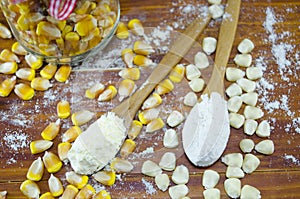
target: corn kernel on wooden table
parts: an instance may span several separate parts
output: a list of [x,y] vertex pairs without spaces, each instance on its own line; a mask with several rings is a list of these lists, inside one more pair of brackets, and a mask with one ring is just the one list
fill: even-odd
[[[262,119],[270,121],[272,128],[270,139],[274,141],[275,151],[272,155],[268,156],[253,152],[262,162],[253,174],[247,174],[241,179],[242,185],[249,184],[259,189],[263,198],[300,198],[300,101],[299,77],[300,73],[300,2],[296,0],[283,1],[279,0],[243,0],[242,3],[239,23],[229,65],[234,66],[233,59],[237,53],[237,46],[242,39],[249,38],[254,42],[256,48],[252,51],[253,65],[264,68],[264,74],[258,85],[259,100],[258,105],[265,113]],[[0,98],[0,191],[8,191],[8,198],[24,198],[19,189],[21,182],[26,179],[26,172],[32,161],[42,154],[32,155],[29,149],[30,142],[41,138],[40,134],[49,122],[56,121],[56,104],[62,99],[66,99],[71,102],[72,112],[85,108],[100,113],[109,110],[119,103],[117,99],[105,104],[84,98],[85,89],[96,79],[101,77],[101,83],[117,85],[120,80],[117,74],[117,70],[110,71],[94,70],[78,70],[74,69],[67,83],[59,83],[53,80],[53,88],[45,92],[37,92],[33,99],[29,101],[22,101],[13,93],[6,98]],[[168,26],[179,31],[192,21],[204,6],[208,5],[206,0],[168,0],[162,1],[158,0],[146,1],[121,0],[121,21],[126,22],[133,18],[139,18],[143,23],[145,27],[159,27],[164,28]],[[162,130],[148,137],[138,138],[136,151],[130,161],[138,162],[133,172],[125,175],[120,175],[114,186],[104,188],[111,193],[112,198],[169,198],[168,192],[162,192],[155,186],[154,179],[143,175],[139,172],[141,163],[148,159],[154,159],[157,163],[159,159],[155,154],[160,154],[162,149],[162,136]],[[190,198],[203,198],[202,176],[205,169],[213,169],[219,172],[221,177],[217,187],[221,192],[221,198],[228,198],[223,185],[225,178],[226,167],[220,160],[212,166],[207,168],[197,168],[191,165],[180,147],[175,151],[178,156],[177,165],[184,164],[190,169],[190,179],[188,183]],[[188,111],[182,104],[182,97],[190,90],[187,85],[176,86],[174,91],[164,96],[161,108],[166,112],[177,109]],[[252,138],[256,144],[263,139],[256,136],[248,136],[243,133],[243,129],[231,129],[231,135],[225,153],[240,152],[239,143],[243,138]],[[199,39],[199,43],[206,36],[217,37],[220,20],[214,20],[207,28]],[[41,182],[38,182],[42,193],[49,191],[47,183],[49,175],[46,171]],[[0,50],[11,47],[15,39],[0,39]],[[71,126],[70,118],[62,120],[61,134]],[[66,186],[64,174],[71,166],[66,166],[54,176],[60,177]],[[62,141],[59,135],[55,140],[53,147],[49,150],[57,153],[57,144]],[[100,189],[100,185],[91,180],[91,184]],[[0,80],[2,81],[9,76],[0,74]],[[1,13],[0,22],[6,24],[5,19]],[[225,88],[231,84],[225,81]],[[19,67],[25,67],[24,61]],[[183,129],[181,125],[177,130]],[[150,149],[155,149],[152,154]],[[172,172],[166,172],[170,176]]]

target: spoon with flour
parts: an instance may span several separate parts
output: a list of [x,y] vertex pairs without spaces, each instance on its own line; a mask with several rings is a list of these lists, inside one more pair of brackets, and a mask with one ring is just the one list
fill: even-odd
[[151,93],[159,82],[161,82],[177,63],[183,58],[193,45],[198,36],[200,35],[209,22],[211,18],[210,14],[206,14],[204,17],[198,18],[178,37],[169,51],[155,68],[146,81],[132,96],[117,106],[110,112],[101,116],[98,120],[93,123],[76,139],[69,152],[68,155],[71,165],[75,172],[81,174],[91,174],[101,169],[105,166],[115,157],[127,135],[127,131],[131,124],[134,117],[144,101]]
[[229,118],[227,110],[227,104],[224,98],[224,76],[226,67],[234,41],[239,15],[241,0],[228,0],[226,10],[225,8],[226,17],[224,17],[220,28],[218,41],[213,72],[208,84],[201,97],[202,101],[197,103],[190,112],[185,122],[182,134],[182,140],[185,153],[189,159],[195,166],[204,167],[211,165],[219,159],[226,147],[230,133]]

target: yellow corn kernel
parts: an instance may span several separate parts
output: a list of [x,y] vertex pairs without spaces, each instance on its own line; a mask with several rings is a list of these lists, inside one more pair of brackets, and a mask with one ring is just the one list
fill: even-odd
[[87,14],[89,12],[91,4],[91,1],[84,1],[84,3],[83,3],[79,6],[73,11],[77,14],[82,14],[80,15],[84,14]]
[[88,184],[85,186],[80,190],[75,198],[76,199],[91,199],[96,192],[94,188],[89,184]]
[[12,46],[11,48],[12,52],[18,55],[22,55],[24,56],[28,54],[26,53],[28,53],[25,49],[19,42],[15,42]]
[[87,110],[83,110],[76,112],[72,114],[71,118],[73,125],[80,126],[84,124],[89,122],[93,118],[95,114],[94,113]]
[[55,199],[54,196],[50,193],[52,192],[47,192],[43,194],[42,194],[39,199]]
[[30,143],[30,149],[32,154],[37,154],[45,151],[50,148],[53,144],[53,142],[48,140],[35,140]]
[[41,77],[38,77],[34,78],[31,82],[31,87],[36,90],[39,91],[45,91],[49,89],[51,86],[52,88],[52,85],[49,80]]
[[131,125],[128,131],[128,137],[133,140],[139,135],[143,127],[143,125],[140,121],[136,120],[133,120]]
[[146,128],[146,132],[149,133],[155,132],[156,131],[164,127],[165,124],[164,123],[162,119],[161,118],[157,118],[151,121],[151,122],[147,124]]
[[34,181],[40,181],[42,178],[44,171],[44,165],[42,160],[40,156],[38,159],[34,160],[28,170],[26,175],[27,179]]
[[72,31],[73,29],[74,28],[70,25],[66,25],[62,31],[61,39],[62,38],[64,38],[66,34]]
[[101,190],[101,191],[97,193],[97,194],[93,196],[93,199],[111,199],[111,197],[109,193],[105,190]]
[[65,40],[71,44],[72,48],[74,48],[74,49],[78,47],[79,45],[80,36],[75,32],[70,32],[65,35]]
[[52,174],[51,173],[49,180],[48,178],[48,183],[49,189],[51,193],[54,197],[57,197],[63,194],[64,190],[62,183],[59,178],[56,177]]
[[111,11],[110,7],[105,3],[103,4],[98,4],[96,8],[92,11],[92,14],[95,16],[103,16]]
[[155,90],[156,93],[160,95],[166,94],[170,92],[174,89],[174,85],[173,85],[172,81],[168,80],[170,79],[166,79],[164,80],[158,84]]
[[158,117],[159,113],[159,110],[154,108],[153,109],[149,109],[139,112],[138,116],[139,120],[142,124],[147,124],[151,122],[153,120]]
[[75,186],[76,188],[81,189],[85,186],[87,185],[89,178],[88,176],[84,175],[80,175],[74,172],[75,171],[69,171],[71,172],[66,172],[66,178],[67,182]]
[[20,98],[24,100],[29,100],[33,98],[34,94],[35,94],[34,89],[32,89],[29,85],[22,83],[18,83],[20,84],[15,85],[14,91],[16,95]]
[[[94,33],[93,36],[94,34],[93,38],[88,41],[88,48],[92,48],[99,44],[101,42],[102,38],[101,34],[100,33],[98,34]],[[100,30],[97,28],[95,29],[94,30]],[[98,31],[94,31],[96,32]]]
[[48,64],[45,66],[43,68],[40,72],[40,74],[43,78],[48,79],[50,80],[54,75],[57,70],[57,65],[53,64],[49,63],[51,64]]
[[99,101],[107,101],[113,99],[117,94],[117,89],[112,85],[111,85],[106,88],[108,89],[106,89],[99,95],[98,100]]
[[36,199],[34,198],[39,198],[40,193],[40,189],[38,185],[33,181],[29,180],[25,180],[20,186],[20,190],[27,198],[31,198]]
[[67,185],[61,197],[59,198],[62,199],[74,199],[79,191],[75,186],[71,185]]
[[105,18],[99,21],[98,22],[99,27],[102,27],[103,29],[107,29],[112,26],[113,26],[114,22],[114,21],[110,16],[106,16]]
[[57,113],[58,117],[64,119],[69,117],[71,113],[70,106],[69,102],[65,100],[60,100],[62,101],[58,102],[57,107]]
[[97,27],[97,22],[96,18],[95,18],[91,15],[87,15],[86,17],[75,24],[75,30],[80,36],[84,36],[88,35],[89,32],[93,30],[93,29]]
[[58,48],[61,50],[65,50],[65,42],[63,38],[59,38],[55,40]]
[[0,65],[0,73],[7,74],[13,74],[17,71],[18,67],[18,64],[15,62],[6,62],[1,64]]
[[117,173],[127,173],[133,170],[134,166],[127,160],[116,157],[111,161],[110,165],[111,169]]
[[90,99],[94,99],[96,98],[104,91],[105,87],[104,85],[100,83],[97,83],[95,84],[88,89],[86,90],[85,95],[86,97]]
[[45,21],[42,21],[38,23],[36,30],[36,34],[39,36],[45,36],[49,38],[50,40],[50,38],[54,38],[56,39],[61,37],[61,32],[59,28],[58,28],[53,24],[49,22]]
[[44,130],[42,131],[41,135],[43,139],[51,141],[57,136],[60,130],[60,122],[59,118],[56,122],[52,122],[46,126]]
[[55,56],[57,54],[57,50],[58,50],[56,45],[54,44],[45,44],[41,43],[37,46],[39,46],[39,49],[42,53],[43,54],[47,56]]
[[135,56],[132,50],[133,49],[128,48],[124,48],[126,49],[123,49],[121,53],[122,55],[122,59],[126,65],[127,67],[131,68],[133,67],[133,63],[134,57]]
[[118,92],[120,96],[119,100],[121,101],[125,98],[129,96],[136,90],[136,86],[134,81],[129,79],[126,79],[122,80],[119,86],[118,91]]
[[29,21],[27,17],[29,17],[25,14],[21,14],[17,21],[17,26],[20,30],[25,31],[29,29]]
[[129,37],[129,32],[127,27],[123,22],[119,22],[116,32],[116,34],[117,38],[121,39],[125,39]]
[[0,37],[4,39],[8,39],[12,38],[12,36],[11,32],[6,26],[1,23],[0,24]]
[[148,44],[142,41],[136,41],[134,44],[133,49],[136,54],[144,55],[148,55],[155,52],[151,45]]
[[172,82],[177,83],[181,82],[184,77],[185,73],[185,69],[184,65],[180,64],[179,64],[175,66],[171,71],[169,75],[169,78]]
[[43,58],[39,57],[36,56],[32,54],[29,54],[25,56],[26,63],[33,69],[36,70],[40,68],[43,64]]
[[124,79],[139,80],[140,76],[140,69],[138,68],[126,68],[124,69],[119,72],[119,76],[123,78]]
[[72,66],[67,65],[64,65],[60,66],[60,67],[55,74],[55,76],[54,76],[57,81],[62,82],[66,82],[68,79],[71,73],[72,68],[70,67]]
[[144,28],[140,20],[135,18],[135,19],[130,20],[128,23],[128,27],[135,35],[142,36],[144,35]]
[[130,139],[126,139],[123,144],[120,150],[120,154],[122,158],[126,158],[134,151],[136,147],[136,143],[132,140]]
[[152,95],[147,98],[144,102],[142,106],[142,110],[154,108],[158,106],[162,103],[162,98],[157,93],[153,93]]
[[31,68],[21,68],[17,71],[16,72],[16,76],[20,79],[24,80],[31,81],[34,79],[35,75],[35,70]]
[[154,62],[149,58],[143,55],[136,55],[134,58],[133,63],[138,66],[142,67],[146,67],[154,65]]
[[68,142],[63,142],[59,144],[58,145],[58,155],[61,161],[65,161],[64,162],[68,160],[68,159],[67,155],[69,151],[71,148],[71,144]]
[[56,25],[61,31],[64,30],[65,27],[67,22],[66,20],[59,20],[51,16],[48,16],[46,17],[47,21],[51,22],[51,23]]
[[0,54],[0,60],[4,62],[15,62],[20,63],[20,60],[17,55],[13,53],[13,52],[7,49],[3,49]]
[[117,174],[113,171],[107,171],[103,170],[105,171],[100,171],[92,175],[95,180],[104,185],[111,186],[115,183],[116,175]]
[[0,96],[2,97],[6,97],[10,94],[14,87],[16,83],[16,76],[13,76],[10,78],[5,79],[2,83],[1,81],[0,88]]
[[54,173],[58,172],[61,168],[62,167],[62,163],[57,155],[51,152],[48,152],[46,151],[43,157],[43,160],[45,167],[49,173]]
[[77,137],[81,134],[82,130],[81,131],[80,127],[76,126],[73,126],[69,128],[62,136],[62,141],[65,142],[70,142],[70,143],[76,140]]

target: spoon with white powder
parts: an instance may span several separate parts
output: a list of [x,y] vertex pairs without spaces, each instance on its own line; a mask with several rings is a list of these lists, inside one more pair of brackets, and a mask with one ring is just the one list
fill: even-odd
[[230,129],[227,108],[227,104],[224,98],[224,79],[225,71],[232,47],[238,22],[241,0],[228,0],[225,12],[228,17],[224,17],[220,28],[213,72],[208,84],[201,97],[202,101],[195,105],[190,112],[186,120],[182,133],[182,139],[184,151],[191,162],[195,165],[201,167],[205,167],[211,165],[219,159],[226,147],[230,133]]
[[71,165],[75,172],[81,174],[91,174],[101,169],[105,166],[115,157],[127,135],[127,131],[131,124],[134,117],[144,101],[154,89],[158,83],[162,81],[165,77],[172,69],[186,54],[193,45],[196,39],[201,33],[209,22],[211,18],[210,14],[205,14],[207,15],[197,19],[176,39],[174,44],[153,71],[141,88],[137,91],[129,98],[116,107],[110,112],[101,116],[98,120],[93,123],[76,139],[69,152],[68,155]]

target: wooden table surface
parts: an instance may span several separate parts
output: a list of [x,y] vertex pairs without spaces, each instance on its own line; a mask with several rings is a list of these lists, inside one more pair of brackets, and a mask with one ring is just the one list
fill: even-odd
[[[257,187],[261,192],[262,198],[300,198],[300,157],[299,153],[300,145],[300,91],[299,87],[300,69],[300,2],[296,0],[243,0],[237,32],[229,63],[233,65],[233,59],[237,52],[236,48],[241,39],[248,38],[254,42],[255,48],[252,53],[254,66],[258,66],[264,68],[264,77],[258,82],[259,106],[265,111],[262,120],[268,120],[273,128],[269,139],[274,140],[275,148],[274,154],[267,156],[252,151],[261,161],[257,170],[251,174],[246,174],[242,180],[242,185],[248,184]],[[87,100],[84,96],[84,91],[94,82],[99,80],[105,84],[116,84],[120,81],[116,71],[88,70],[79,70],[74,68],[69,81],[65,83],[58,83],[52,79],[54,87],[45,92],[37,92],[35,97],[29,101],[21,101],[13,92],[9,97],[0,99],[0,191],[8,190],[8,198],[25,198],[19,190],[20,183],[25,180],[27,170],[32,161],[41,155],[31,155],[28,144],[33,140],[40,139],[40,133],[48,123],[57,119],[56,112],[56,105],[61,98],[71,101],[72,113],[81,109],[87,109],[97,112],[104,112],[119,104],[118,99],[108,103],[98,103],[94,100]],[[126,22],[130,19],[139,18],[146,27],[162,28],[171,27],[175,30],[180,31],[198,15],[207,4],[206,0],[157,0],[145,1],[121,0],[121,21]],[[111,194],[113,198],[169,198],[168,193],[159,191],[154,183],[154,179],[140,174],[140,166],[143,161],[150,159],[157,161],[165,150],[162,146],[162,130],[152,135],[143,134],[137,140],[137,148],[134,155],[130,159],[136,166],[133,172],[125,175],[120,175],[115,185],[111,187],[105,187]],[[203,198],[202,193],[204,189],[201,184],[202,176],[205,169],[214,169],[220,173],[221,178],[217,186],[221,192],[221,198],[228,198],[225,192],[223,184],[225,177],[226,166],[220,160],[212,166],[207,168],[196,168],[188,161],[181,148],[173,150],[178,155],[177,164],[185,164],[190,170],[190,179],[188,185],[190,198]],[[182,105],[182,98],[188,91],[187,81],[183,81],[180,85],[176,85],[173,92],[163,97],[162,113],[168,113],[172,110],[179,109],[187,114],[189,110]],[[263,139],[256,136],[248,136],[243,133],[243,129],[231,129],[231,135],[225,153],[240,152],[239,143],[243,138],[252,138],[256,144]],[[199,39],[199,42],[205,36],[217,37],[220,20],[216,20],[210,24]],[[49,174],[45,173],[42,181],[38,183],[43,193],[48,191],[47,181]],[[9,48],[15,39],[7,40],[0,39],[0,49]],[[64,174],[71,167],[68,165],[55,175],[61,178],[66,186]],[[70,119],[64,119],[62,123],[61,134],[71,125]],[[57,144],[62,141],[59,135],[50,151],[56,152]],[[98,190],[103,187],[91,179],[90,183]],[[145,153],[147,148],[154,149],[154,153]],[[5,19],[1,14],[0,22],[6,24]],[[0,74],[1,81],[8,76]],[[182,128],[182,125],[177,128],[179,135]],[[145,78],[143,78],[138,82],[139,86]],[[229,82],[225,82],[225,87],[229,85]],[[162,115],[164,120],[167,115]],[[170,176],[172,172],[167,172]]]

